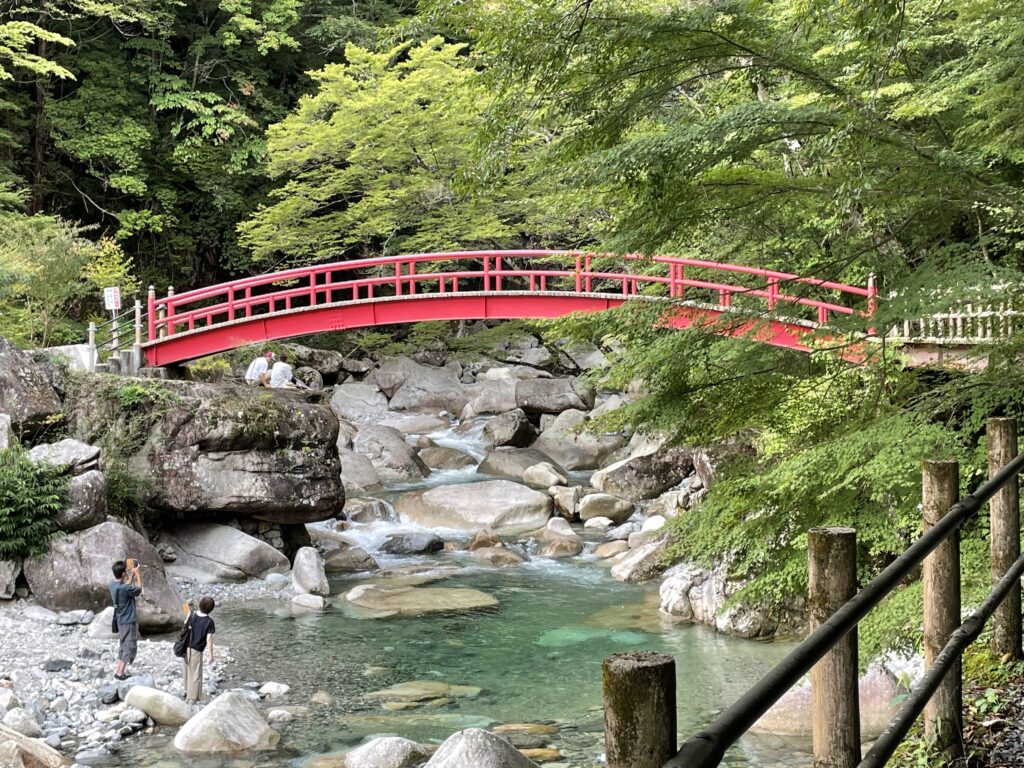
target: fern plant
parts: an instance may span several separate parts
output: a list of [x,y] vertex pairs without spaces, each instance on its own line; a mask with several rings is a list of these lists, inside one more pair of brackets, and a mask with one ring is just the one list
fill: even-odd
[[60,469],[34,463],[22,448],[0,451],[0,560],[14,560],[41,555],[46,552],[50,540],[57,531],[57,519],[68,500],[68,482]]

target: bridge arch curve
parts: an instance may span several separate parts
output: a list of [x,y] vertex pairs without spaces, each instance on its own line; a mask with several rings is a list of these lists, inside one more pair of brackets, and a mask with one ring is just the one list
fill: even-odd
[[148,302],[148,338],[144,345],[148,365],[171,365],[245,345],[318,333],[423,321],[556,318],[575,312],[603,311],[628,301],[658,298],[674,300],[665,325],[684,327],[740,310],[787,308],[765,323],[739,322],[727,331],[737,336],[753,332],[759,341],[792,349],[807,349],[801,339],[836,315],[870,314],[874,309],[875,286],[860,287],[747,266],[678,257],[629,254],[617,258],[576,251],[509,250],[411,254],[317,265],[246,278],[159,298],[151,287]]

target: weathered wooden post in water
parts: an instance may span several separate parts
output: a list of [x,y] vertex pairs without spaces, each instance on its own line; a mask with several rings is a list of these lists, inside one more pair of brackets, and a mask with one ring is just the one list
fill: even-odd
[[607,768],[661,768],[676,751],[676,717],[675,662],[671,655],[653,652],[636,652],[611,655],[603,661],[603,698],[606,764]]
[[[924,638],[924,662],[926,670],[930,667],[961,622],[960,565],[959,531],[953,531],[925,558],[923,568]],[[962,684],[961,663],[958,657],[925,707],[925,735],[951,759],[962,757]],[[923,465],[922,486],[922,509],[925,533],[957,502],[959,489],[959,464],[955,461],[925,461]]]
[[[859,708],[857,631],[855,627],[835,644],[832,648],[811,670],[812,708],[812,740],[815,768],[856,768],[861,758],[860,721]],[[815,630],[856,594],[856,532],[851,527],[812,528],[808,533],[808,584],[810,631]]]
[[[1014,477],[995,493],[990,502],[990,548],[993,586],[999,582],[1020,555],[1019,477]],[[1008,655],[1016,660],[1022,658],[1021,589],[1019,582],[996,609],[993,618],[991,650],[1000,657]],[[987,443],[988,471],[990,479],[1018,454],[1018,426],[1016,418],[990,418],[987,422]]]

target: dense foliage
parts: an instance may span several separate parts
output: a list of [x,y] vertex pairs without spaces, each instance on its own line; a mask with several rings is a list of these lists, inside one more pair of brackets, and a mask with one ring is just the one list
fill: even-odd
[[32,557],[46,552],[48,543],[57,530],[57,517],[67,501],[68,484],[67,477],[58,469],[35,463],[29,459],[27,452],[18,447],[0,451],[0,560],[19,561],[26,557]]

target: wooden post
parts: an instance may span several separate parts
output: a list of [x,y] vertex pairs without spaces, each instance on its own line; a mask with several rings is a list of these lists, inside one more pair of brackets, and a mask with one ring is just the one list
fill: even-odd
[[[926,668],[930,667],[961,621],[959,531],[950,534],[925,560],[923,568],[924,628],[924,662]],[[925,734],[950,760],[962,757],[962,689],[961,662],[957,659],[925,708]],[[954,461],[925,461],[923,465],[922,488],[922,509],[926,532],[957,502],[959,491],[959,464]]]
[[671,655],[653,652],[636,652],[611,655],[603,661],[603,697],[606,763],[607,768],[660,768],[676,751],[676,719],[675,662]]
[[[999,581],[1020,555],[1019,477],[1014,477],[993,496],[990,503],[990,548],[993,585]],[[999,657],[1009,656],[1014,659],[1022,659],[1021,588],[1019,582],[996,609],[993,618],[993,631],[990,649]],[[987,422],[987,442],[988,470],[990,478],[1018,454],[1017,420],[1013,418],[990,418]]]
[[[812,708],[812,742],[815,768],[855,768],[861,759],[860,718],[859,709],[857,631],[855,627],[829,651],[811,670]],[[856,532],[851,527],[813,528],[808,533],[808,578],[810,630],[814,631],[844,604],[856,594]]]

